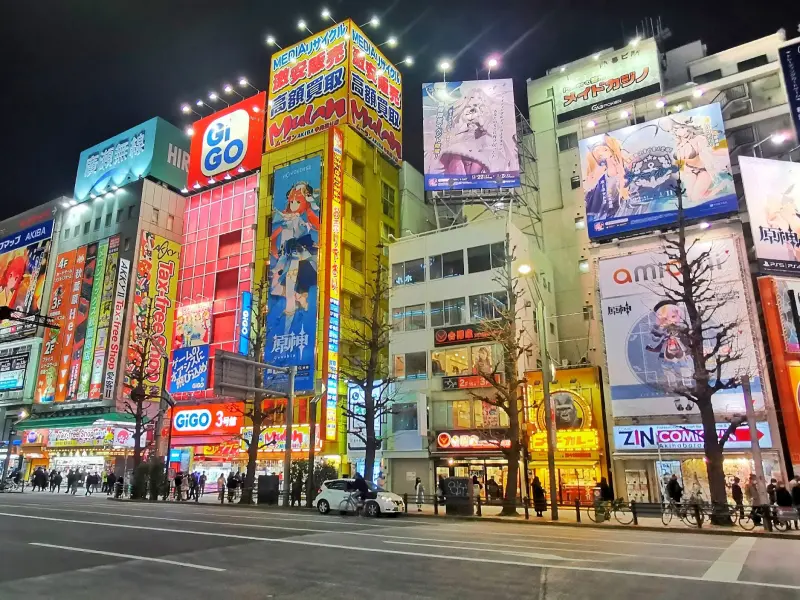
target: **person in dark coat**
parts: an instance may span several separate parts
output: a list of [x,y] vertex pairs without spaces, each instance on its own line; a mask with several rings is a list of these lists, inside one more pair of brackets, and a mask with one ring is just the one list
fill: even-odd
[[676,474],[673,474],[667,484],[666,488],[667,496],[676,504],[680,504],[683,493],[683,487],[681,486]]
[[77,488],[77,476],[74,471],[70,469],[67,476],[67,488],[65,493],[70,493],[71,490],[74,495]]
[[296,479],[292,482],[291,487],[291,502],[290,506],[294,507],[296,501],[298,507],[302,506],[301,505],[301,498],[303,486],[303,482],[302,475],[298,475]]
[[767,492],[770,504],[776,504],[776,498],[777,480],[774,478],[772,478],[769,485],[767,485]]
[[532,485],[532,493],[535,513],[537,517],[543,517],[543,512],[547,509],[547,504],[545,495],[545,491],[541,484],[539,477],[535,475]]
[[733,483],[731,487],[731,492],[732,498],[740,514],[740,518],[744,518],[744,513],[743,500],[744,498],[743,491],[740,485],[740,477],[734,477]]
[[601,501],[608,502],[614,502],[614,495],[612,490],[605,477],[601,477],[599,485],[600,491],[600,497]]
[[116,480],[116,476],[114,472],[110,472],[107,477],[107,495],[110,495],[114,493],[114,488]]

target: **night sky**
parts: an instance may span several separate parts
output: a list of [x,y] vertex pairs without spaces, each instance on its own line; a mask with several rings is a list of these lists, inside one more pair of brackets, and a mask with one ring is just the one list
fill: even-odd
[[270,33],[285,47],[303,38],[295,23],[302,16],[315,32],[326,26],[318,13],[325,5],[338,20],[351,16],[360,25],[375,13],[383,20],[379,29],[364,28],[376,44],[395,34],[401,42],[396,49],[383,48],[389,59],[398,62],[410,53],[416,61],[413,67],[400,66],[404,79],[404,150],[406,159],[420,169],[422,156],[420,85],[440,77],[436,67],[443,56],[452,60],[455,68],[447,79],[472,79],[489,53],[504,53],[502,67],[493,72],[493,77],[514,77],[518,103],[524,107],[524,80],[541,76],[545,70],[611,46],[620,46],[633,36],[640,20],[660,16],[673,33],[667,48],[701,38],[712,53],[786,28],[788,37],[795,37],[800,19],[800,1],[761,0],[735,15],[732,1],[649,2],[624,0],[600,2],[569,0],[426,0],[299,2],[267,0],[40,0],[16,3],[5,10],[0,27],[5,49],[0,66],[4,120],[2,129],[5,189],[0,215],[3,219],[63,194],[71,194],[80,151],[156,115],[182,127],[190,122],[180,112],[181,102],[191,102],[245,75],[261,90],[268,84],[270,48],[263,42]]

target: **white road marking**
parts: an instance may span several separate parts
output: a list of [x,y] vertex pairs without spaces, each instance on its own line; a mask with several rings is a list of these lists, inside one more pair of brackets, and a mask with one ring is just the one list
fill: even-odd
[[[0,512],[0,516],[55,522],[61,522],[140,530],[245,540],[316,547],[331,549],[339,549],[357,552],[369,552],[413,557],[515,566],[592,572],[654,578],[708,582],[701,577],[675,574],[632,571],[579,565],[569,565],[502,560],[496,559],[413,552],[380,548],[370,548],[327,543],[298,539],[280,539],[224,533],[153,527],[93,521],[77,520]],[[800,586],[796,585],[751,581],[735,581],[737,585],[796,590],[800,590]]]
[[223,572],[227,569],[215,567],[153,557],[142,556],[90,549],[65,546],[43,543],[29,542],[29,545],[57,549],[82,553],[94,554],[136,560],[161,563],[208,571]]
[[[481,548],[460,548],[463,550],[470,550],[484,552],[499,553],[517,556],[549,560],[557,560],[579,562],[605,562],[605,561],[589,559],[580,559],[565,557],[549,554],[544,554],[529,552],[524,552],[517,550],[505,550]],[[440,544],[428,544],[416,542],[404,542],[400,541],[384,540],[384,543],[389,544],[411,546],[430,547],[442,549],[448,549]]]
[[731,544],[710,567],[702,577],[705,580],[725,582],[736,582],[748,557],[749,553],[756,541],[753,537],[744,537],[738,539]]

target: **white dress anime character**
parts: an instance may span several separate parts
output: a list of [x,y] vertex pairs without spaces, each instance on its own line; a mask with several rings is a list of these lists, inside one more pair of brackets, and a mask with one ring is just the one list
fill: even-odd
[[287,192],[286,208],[282,211],[276,211],[273,220],[273,231],[271,237],[272,254],[277,261],[272,269],[271,278],[270,295],[284,297],[285,335],[290,332],[296,311],[307,311],[309,303],[309,291],[317,283],[317,263],[319,220],[319,207],[315,198],[313,188],[309,183],[302,181],[294,184]]
[[[661,372],[656,375],[659,383],[669,391],[673,391],[677,388],[692,385],[692,370],[691,366],[692,356],[689,350],[689,343],[683,311],[673,302],[665,300],[656,304],[653,310],[653,315],[655,322],[650,331],[651,343],[645,346],[645,350],[658,354]],[[692,407],[689,403],[684,407],[680,399],[676,397],[675,404],[679,411],[687,410]]]

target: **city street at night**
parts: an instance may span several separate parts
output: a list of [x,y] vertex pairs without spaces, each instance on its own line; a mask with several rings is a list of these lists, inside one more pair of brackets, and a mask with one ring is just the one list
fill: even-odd
[[800,591],[796,541],[706,534],[634,531],[454,521],[407,517],[382,520],[320,515],[310,511],[252,510],[230,507],[112,502],[103,495],[93,497],[25,493],[0,495],[0,538],[4,543],[4,559],[0,565],[0,598],[170,598],[175,596],[229,598],[476,598],[498,597],[535,598],[594,597],[613,594],[613,598],[743,598],[782,599],[797,598]]

